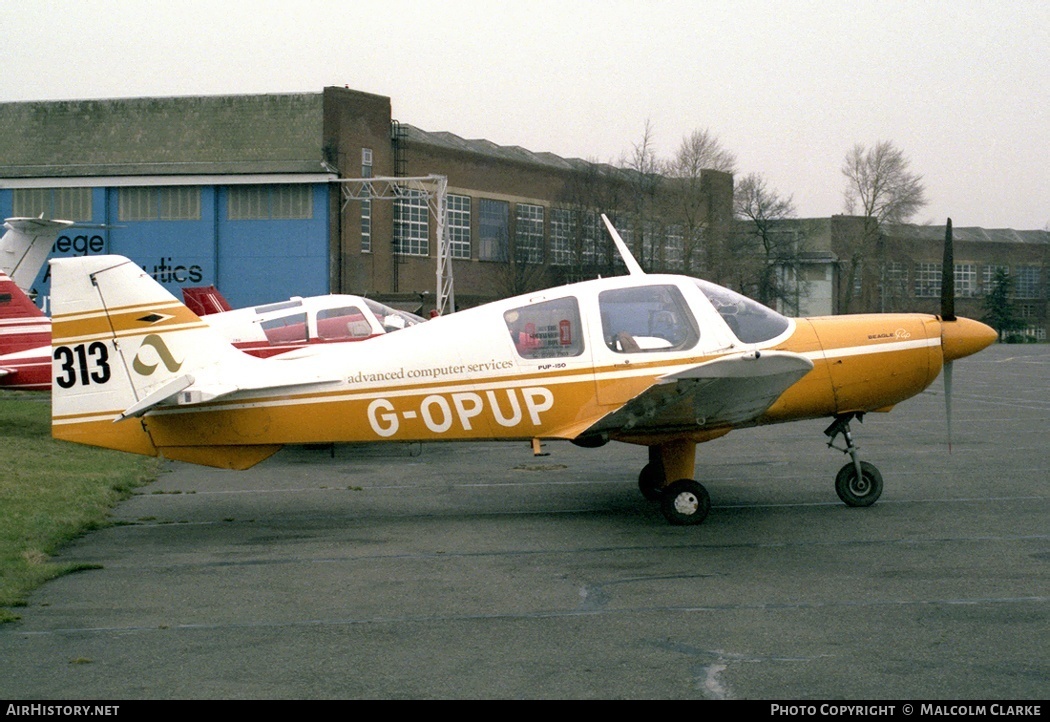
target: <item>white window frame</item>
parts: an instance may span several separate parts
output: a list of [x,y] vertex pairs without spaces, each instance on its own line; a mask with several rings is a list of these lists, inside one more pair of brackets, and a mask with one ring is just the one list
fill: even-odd
[[537,204],[517,203],[515,214],[515,253],[516,259],[528,264],[542,264],[544,260],[544,207]]

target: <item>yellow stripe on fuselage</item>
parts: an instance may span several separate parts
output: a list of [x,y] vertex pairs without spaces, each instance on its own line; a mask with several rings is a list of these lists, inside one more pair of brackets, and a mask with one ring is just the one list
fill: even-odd
[[147,332],[160,333],[183,329],[202,327],[206,325],[190,310],[173,299],[170,303],[140,305],[81,313],[57,315],[52,320],[52,344],[57,345],[76,343],[106,338],[128,336]]
[[[631,363],[629,372],[621,364],[546,371],[518,368],[511,374],[489,371],[485,375],[384,385],[380,382],[326,384],[304,393],[242,391],[235,397],[197,405],[160,407],[140,420],[112,421],[121,411],[55,417],[56,430],[66,426],[70,435],[83,438],[104,425],[145,424],[156,447],[238,446],[320,442],[417,441],[483,439],[574,438],[620,405],[599,404],[600,390],[626,384],[635,396],[668,374],[711,360],[715,355]],[[812,371],[786,391],[756,424],[771,423],[888,407],[923,390],[940,371],[939,328],[933,316],[873,319],[799,321],[793,335],[775,348],[804,355],[815,363]],[[118,332],[142,332],[137,320],[142,309],[123,309]],[[73,327],[77,334],[89,332]]]

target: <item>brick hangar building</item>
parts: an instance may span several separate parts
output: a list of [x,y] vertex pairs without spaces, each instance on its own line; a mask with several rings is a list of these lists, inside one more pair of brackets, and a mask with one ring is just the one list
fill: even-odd
[[[128,256],[177,295],[182,286],[216,284],[236,307],[334,291],[367,295],[424,313],[437,302],[437,224],[425,197],[403,192],[399,200],[367,200],[367,187],[345,179],[443,176],[447,179],[447,223],[457,306],[464,307],[552,284],[617,272],[620,267],[595,214],[608,211],[648,269],[704,275],[675,232],[643,233],[633,212],[638,192],[630,175],[605,165],[424,130],[393,120],[388,98],[332,86],[318,93],[0,103],[0,217],[45,215],[95,226],[74,229],[58,240],[54,254],[115,253]],[[791,273],[803,280],[800,297],[784,311],[807,314],[886,310],[935,310],[931,294],[939,288],[939,229],[909,225],[887,244],[894,257],[863,276],[843,272],[857,218],[838,217],[789,222],[782,231],[796,235],[805,249]],[[1016,280],[1015,296],[1033,332],[1045,339],[1047,231],[990,231],[956,228],[956,276],[963,298],[959,313],[981,316],[978,300],[995,268],[1007,265]],[[741,232],[732,219],[733,176],[713,170],[701,173],[705,242],[720,243]],[[49,287],[45,268],[36,284],[45,305]]]

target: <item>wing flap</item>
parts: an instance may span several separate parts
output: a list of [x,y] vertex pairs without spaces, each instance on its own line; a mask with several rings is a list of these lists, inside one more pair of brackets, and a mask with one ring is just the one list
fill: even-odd
[[764,351],[727,356],[667,375],[616,411],[604,417],[583,434],[627,432],[631,434],[706,429],[747,424],[761,416],[784,392],[813,368],[813,363],[803,356],[787,352]]

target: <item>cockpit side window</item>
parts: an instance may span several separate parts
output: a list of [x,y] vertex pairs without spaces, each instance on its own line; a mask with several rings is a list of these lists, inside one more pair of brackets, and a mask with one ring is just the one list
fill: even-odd
[[695,280],[698,286],[715,308],[737,338],[744,343],[760,343],[774,338],[788,329],[790,321],[779,313],[749,298],[725,288],[700,280]]
[[599,294],[599,300],[604,340],[610,349],[619,353],[674,351],[686,350],[695,346],[699,339],[699,331],[679,289],[670,285],[660,285],[608,290]]
[[580,315],[576,298],[568,297],[529,305],[506,311],[504,318],[518,354],[523,358],[530,359],[579,356],[584,352],[584,345]]
[[373,335],[373,329],[360,309],[354,306],[337,308],[322,309],[317,312],[317,332],[319,338],[327,340],[354,339],[368,338]]
[[307,317],[306,313],[298,313],[264,321],[260,323],[269,343],[275,345],[291,343],[304,343],[308,340]]

